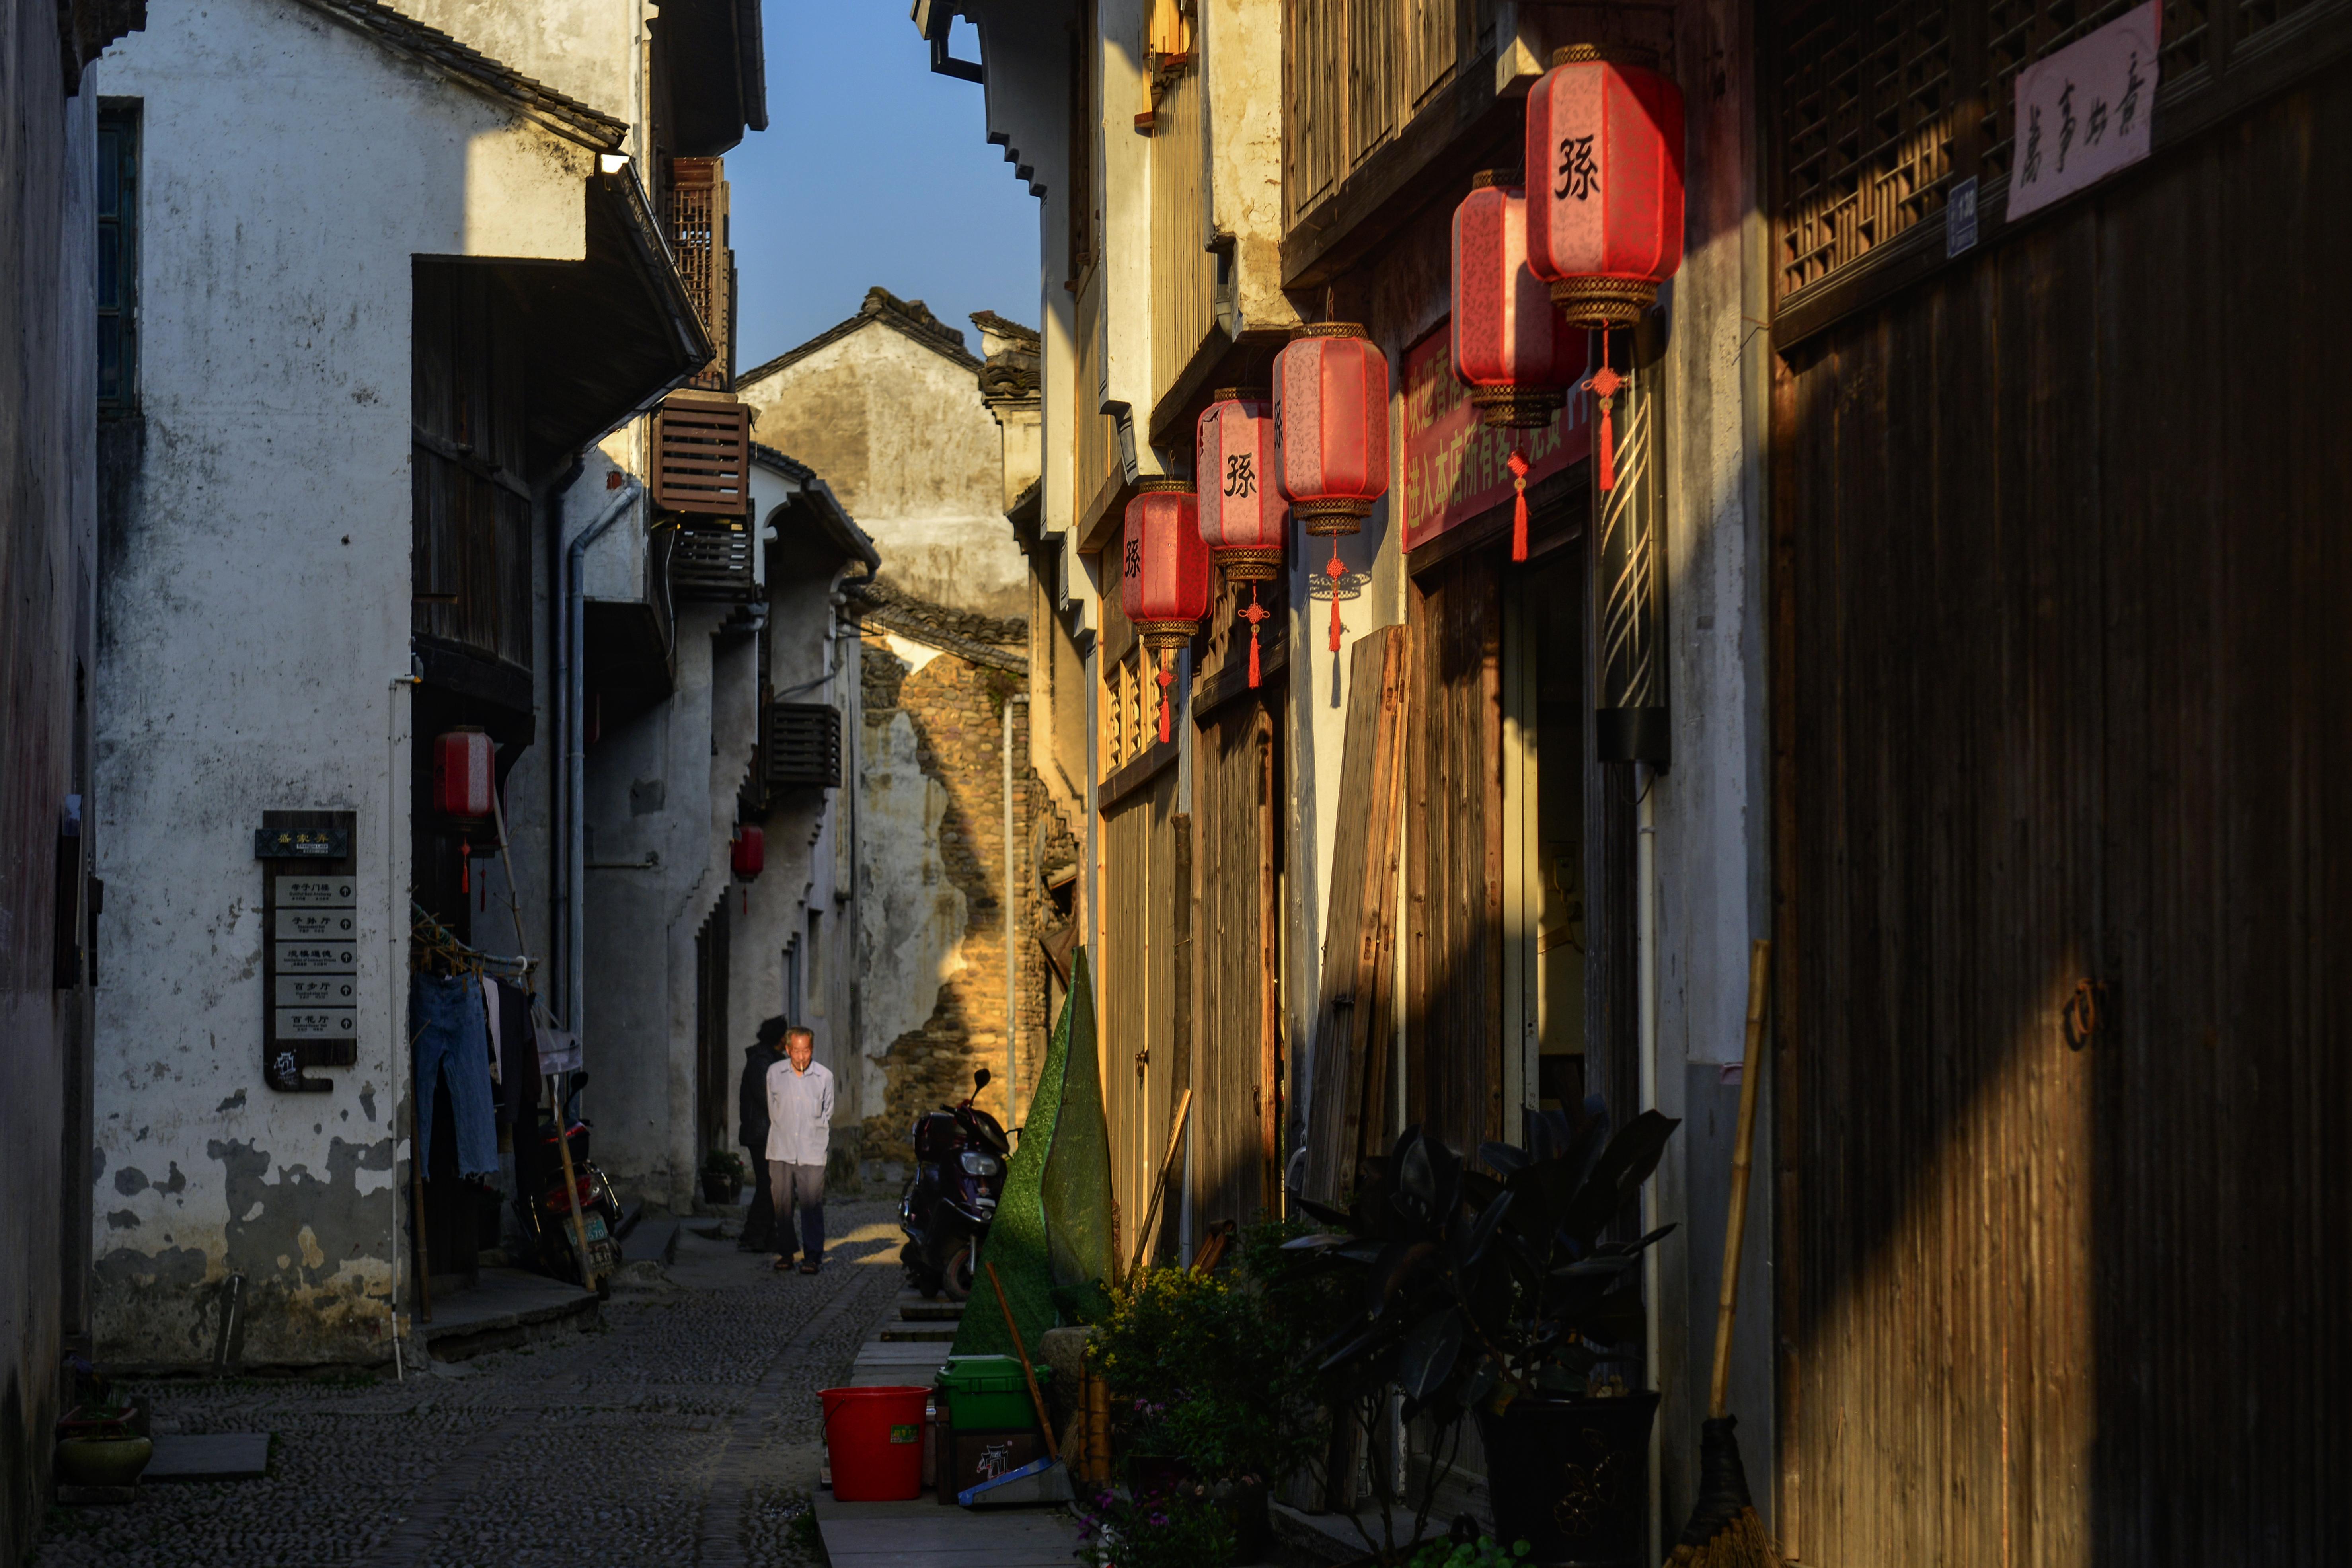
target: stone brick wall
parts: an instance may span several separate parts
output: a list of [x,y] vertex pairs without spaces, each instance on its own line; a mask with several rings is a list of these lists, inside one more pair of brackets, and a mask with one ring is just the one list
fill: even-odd
[[[889,775],[906,752],[890,742],[902,721],[912,736],[912,757],[927,786],[922,844],[877,845],[861,855],[862,898],[937,910],[961,908],[961,921],[930,973],[923,943],[885,934],[866,952],[863,983],[870,996],[898,990],[896,1006],[867,1006],[867,1016],[923,1016],[919,1027],[868,1035],[863,1049],[883,1076],[880,1109],[863,1124],[866,1157],[911,1162],[908,1133],[914,1115],[962,1099],[978,1067],[989,1068],[993,1079],[978,1102],[1002,1120],[1007,1116],[1005,1066],[1003,713],[1007,700],[1026,690],[1021,623],[985,623],[894,594],[865,631],[862,659],[868,761],[861,789],[905,793],[908,781]],[[1050,1027],[1035,938],[1038,902],[1032,845],[1041,810],[1052,816],[1042,781],[1027,766],[1027,705],[1014,705],[1013,856],[1017,1010],[1014,1041],[1024,1110]],[[909,833],[904,811],[884,822],[877,813],[873,832]],[[886,915],[873,930],[895,934],[914,923]],[[966,649],[945,652],[928,637]]]

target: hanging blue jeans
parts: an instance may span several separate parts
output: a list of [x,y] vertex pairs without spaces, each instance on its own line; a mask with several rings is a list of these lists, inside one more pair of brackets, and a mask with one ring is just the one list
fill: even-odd
[[480,984],[471,977],[446,978],[419,973],[413,975],[411,1030],[416,1036],[415,1048],[416,1158],[428,1173],[435,1089],[440,1081],[447,1084],[456,1135],[457,1166],[461,1176],[494,1176],[499,1169],[486,1019]]

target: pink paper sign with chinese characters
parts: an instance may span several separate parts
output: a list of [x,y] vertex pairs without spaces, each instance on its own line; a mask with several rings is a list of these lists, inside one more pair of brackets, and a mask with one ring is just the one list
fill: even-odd
[[1529,430],[1497,429],[1483,426],[1465,389],[1453,374],[1450,320],[1405,353],[1402,422],[1405,549],[1412,551],[1467,520],[1510,500],[1516,489],[1507,458],[1515,447],[1528,454],[1530,486],[1590,455],[1591,437],[1589,398],[1581,390],[1570,392],[1565,408],[1544,428]]
[[2149,155],[2161,22],[2161,0],[2152,0],[2076,42],[2022,68],[2015,79],[2015,115],[2007,216],[2015,220]]

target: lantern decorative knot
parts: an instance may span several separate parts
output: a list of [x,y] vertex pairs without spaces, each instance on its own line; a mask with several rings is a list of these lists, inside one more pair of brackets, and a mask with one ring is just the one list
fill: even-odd
[[1526,113],[1527,168],[1546,173],[1528,212],[1527,249],[1532,273],[1549,284],[1552,300],[1571,326],[1601,331],[1630,325],[1654,302],[1658,286],[1679,269],[1684,235],[1684,104],[1677,88],[1653,68],[1647,54],[1586,44],[1555,50],[1551,68],[1530,89]]
[[1202,487],[1198,497],[1198,522],[1203,541],[1228,582],[1250,584],[1249,605],[1239,613],[1250,625],[1249,685],[1260,685],[1258,624],[1268,615],[1257,602],[1257,584],[1278,579],[1283,568],[1286,521],[1285,501],[1269,471],[1275,453],[1272,400],[1268,393],[1224,387],[1216,391],[1196,425],[1195,469]]
[[1121,607],[1156,666],[1160,695],[1158,720],[1160,742],[1171,742],[1174,654],[1190,643],[1209,608],[1211,558],[1198,524],[1196,498],[1191,480],[1153,475],[1139,481],[1139,493],[1127,504],[1121,571]]
[[1298,327],[1276,359],[1274,371],[1274,407],[1279,486],[1306,533],[1332,537],[1330,647],[1337,653],[1341,637],[1339,598],[1345,570],[1336,540],[1360,531],[1362,520],[1389,489],[1389,370],[1385,356],[1356,323],[1325,322]]

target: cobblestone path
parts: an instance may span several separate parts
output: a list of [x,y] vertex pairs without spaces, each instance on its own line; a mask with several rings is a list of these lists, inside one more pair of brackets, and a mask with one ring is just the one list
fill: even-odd
[[242,1483],[149,1486],[131,1505],[57,1510],[32,1562],[40,1568],[103,1563],[166,1568],[793,1568],[806,1562],[795,1525],[815,1477],[821,1436],[816,1389],[845,1382],[859,1342],[895,1306],[900,1281],[892,1205],[874,1201],[830,1205],[827,1268],[816,1278],[773,1274],[765,1258],[685,1232],[666,1285],[615,1291],[603,1310],[604,1329],[410,1373],[406,1380],[145,1384],[160,1428],[188,1433],[266,1430],[275,1435],[269,1476]]

